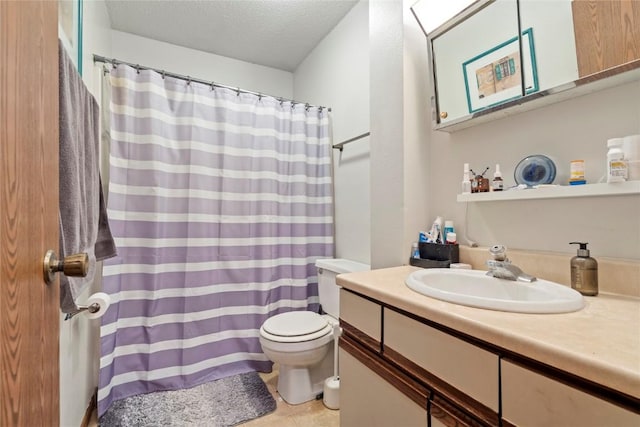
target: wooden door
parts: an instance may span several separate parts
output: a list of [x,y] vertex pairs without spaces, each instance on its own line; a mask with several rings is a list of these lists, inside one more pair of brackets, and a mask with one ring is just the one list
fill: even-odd
[[46,249],[58,249],[58,87],[57,2],[48,0],[36,1],[0,1],[0,426],[57,426],[59,422],[59,295],[58,283],[46,287],[43,280],[42,263]]

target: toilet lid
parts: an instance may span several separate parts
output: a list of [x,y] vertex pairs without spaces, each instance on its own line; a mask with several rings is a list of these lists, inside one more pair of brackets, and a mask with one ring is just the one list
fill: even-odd
[[324,329],[328,326],[328,322],[320,315],[316,313],[308,311],[291,311],[293,312],[282,313],[274,316],[266,320],[262,327],[269,334],[282,337],[297,337],[316,333]]

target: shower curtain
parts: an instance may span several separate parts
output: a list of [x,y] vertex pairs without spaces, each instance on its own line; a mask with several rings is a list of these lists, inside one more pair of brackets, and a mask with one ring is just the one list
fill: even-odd
[[105,263],[102,288],[111,296],[111,306],[102,318],[98,410],[101,416],[115,400],[142,393],[191,387],[223,377],[253,370],[270,372],[271,364],[261,351],[258,328],[270,315],[293,310],[318,310],[316,258],[333,256],[333,223],[331,153],[328,110],[162,76],[156,72],[120,65],[105,77],[111,82],[110,125],[111,142],[108,214],[119,255]]

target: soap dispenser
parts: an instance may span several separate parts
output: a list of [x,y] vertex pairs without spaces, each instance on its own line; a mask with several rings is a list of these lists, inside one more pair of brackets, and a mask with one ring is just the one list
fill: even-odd
[[594,258],[590,257],[590,252],[587,248],[588,243],[578,242],[572,242],[569,244],[578,244],[580,247],[577,252],[577,256],[573,257],[570,262],[571,268],[571,287],[586,296],[596,296],[598,293],[598,269],[597,262]]

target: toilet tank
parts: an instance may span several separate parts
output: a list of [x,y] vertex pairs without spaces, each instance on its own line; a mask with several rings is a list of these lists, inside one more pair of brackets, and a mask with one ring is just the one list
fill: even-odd
[[339,291],[340,287],[336,284],[336,278],[337,274],[371,270],[369,265],[346,259],[333,259],[327,258],[325,259],[318,259],[315,264],[318,270],[318,283],[319,301],[322,307],[323,311],[337,319],[339,318]]

